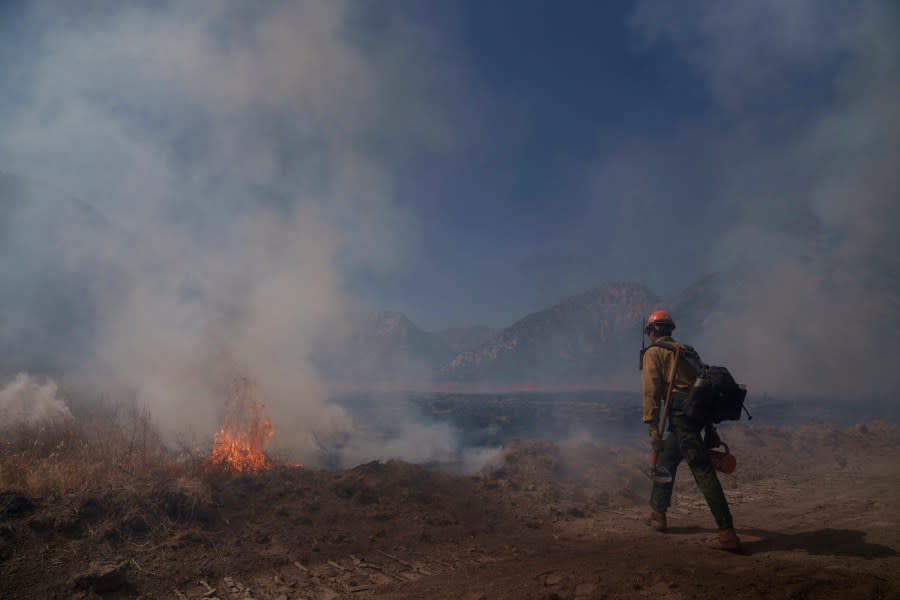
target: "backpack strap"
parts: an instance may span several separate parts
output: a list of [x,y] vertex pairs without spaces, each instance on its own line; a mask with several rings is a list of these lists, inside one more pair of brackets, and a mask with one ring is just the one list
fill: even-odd
[[675,353],[678,348],[681,348],[680,357],[687,361],[690,366],[699,374],[708,366],[702,361],[699,355],[693,347],[687,345],[663,341],[657,341],[646,348],[658,347]]

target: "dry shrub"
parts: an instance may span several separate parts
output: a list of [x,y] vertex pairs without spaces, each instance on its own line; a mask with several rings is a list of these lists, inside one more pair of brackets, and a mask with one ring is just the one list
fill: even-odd
[[81,412],[76,417],[35,425],[23,425],[0,432],[0,491],[8,490],[33,498],[42,498],[45,509],[32,520],[32,526],[85,535],[114,542],[124,539],[140,539],[154,531],[207,522],[213,518],[210,486],[202,475],[200,460],[183,448],[178,454],[166,447],[146,410],[124,409],[117,412]]
[[127,487],[141,480],[174,481],[194,475],[195,468],[188,462],[179,459],[166,448],[158,431],[153,425],[149,411],[132,408],[119,415],[91,414],[34,425],[22,425],[0,432],[0,489],[14,489],[33,497],[53,495],[63,496],[92,489]]

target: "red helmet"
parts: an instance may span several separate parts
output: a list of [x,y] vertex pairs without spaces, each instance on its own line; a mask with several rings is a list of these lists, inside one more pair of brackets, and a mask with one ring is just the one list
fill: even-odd
[[644,331],[649,331],[659,325],[670,327],[673,331],[676,327],[674,320],[668,312],[664,310],[656,310],[649,317]]

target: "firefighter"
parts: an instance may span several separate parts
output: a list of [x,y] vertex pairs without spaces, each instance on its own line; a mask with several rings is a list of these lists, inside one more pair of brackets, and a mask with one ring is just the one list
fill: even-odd
[[[671,335],[676,327],[673,317],[663,310],[657,310],[649,316],[644,333],[649,337],[651,344],[642,357],[643,420],[649,427],[651,445],[658,454],[657,465],[671,473],[672,479],[667,483],[654,482],[650,499],[651,512],[645,522],[654,530],[665,533],[667,526],[666,511],[670,505],[676,470],[682,459],[686,461],[700,490],[703,494],[719,529],[718,535],[707,544],[718,549],[737,552],[741,550],[740,542],[734,530],[732,517],[723,491],[700,432],[703,426],[687,418],[679,408],[679,402],[687,397],[696,378],[696,372],[687,360],[679,359],[675,369],[671,395],[672,400],[668,422],[669,435],[663,438],[659,431],[660,408],[666,393],[676,356],[675,352],[653,345],[658,342],[677,344]],[[712,443],[717,440],[714,429],[709,429],[708,434],[707,442]]]

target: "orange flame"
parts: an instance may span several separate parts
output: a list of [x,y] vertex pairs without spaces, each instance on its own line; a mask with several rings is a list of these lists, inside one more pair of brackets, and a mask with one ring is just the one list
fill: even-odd
[[275,433],[274,427],[266,414],[264,406],[256,400],[255,384],[247,378],[238,376],[232,381],[224,424],[214,439],[214,445],[208,465],[242,473],[255,473],[271,468],[271,462],[265,450]]

